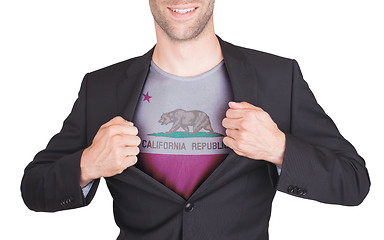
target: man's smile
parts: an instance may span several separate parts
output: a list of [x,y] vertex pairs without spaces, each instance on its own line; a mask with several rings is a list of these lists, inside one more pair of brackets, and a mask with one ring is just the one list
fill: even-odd
[[198,8],[199,7],[168,7],[169,10],[172,15],[173,16],[177,18],[184,18],[189,17],[195,14],[195,13]]

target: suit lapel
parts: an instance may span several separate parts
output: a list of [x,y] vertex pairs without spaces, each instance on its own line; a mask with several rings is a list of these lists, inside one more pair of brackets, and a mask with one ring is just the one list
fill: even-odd
[[[224,58],[225,65],[228,73],[235,101],[245,101],[257,106],[257,90],[256,86],[257,80],[257,75],[255,69],[247,63],[246,57],[238,48],[231,44],[224,41],[218,37]],[[127,120],[132,121],[135,110],[137,105],[148,74],[154,48],[153,48],[144,55],[133,60],[127,69],[126,73],[126,78],[122,79],[117,85],[117,105],[118,113]],[[225,172],[230,170],[238,157],[238,155],[231,150],[227,157],[199,187],[191,196],[189,200],[197,197],[214,182],[220,178]],[[172,198],[179,201],[183,200],[183,198],[162,184],[134,166],[132,166],[125,171],[132,171],[139,176],[143,176],[144,180]]]
[[221,47],[224,58],[225,65],[228,73],[232,88],[235,102],[245,101],[257,106],[257,98],[258,96],[257,91],[257,87],[258,79],[256,71],[254,67],[248,63],[246,56],[242,53],[240,48],[222,40],[218,37]]
[[139,100],[142,89],[144,86],[149,70],[151,60],[154,48],[152,49],[142,56],[132,60],[132,62],[129,66],[126,71],[126,77],[121,80],[117,85],[117,90],[116,88],[117,96],[117,107],[118,113],[122,116],[127,120],[132,121],[135,110]]

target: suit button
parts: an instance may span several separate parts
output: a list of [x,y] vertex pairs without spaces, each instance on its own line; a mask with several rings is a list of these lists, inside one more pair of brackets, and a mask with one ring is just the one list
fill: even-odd
[[189,202],[185,205],[185,211],[187,212],[191,212],[194,208],[194,204]]
[[295,187],[291,185],[290,186],[289,185],[287,189],[288,193],[294,193],[295,191]]
[[298,191],[298,194],[302,196],[305,196],[307,192],[307,190],[305,189],[300,188]]

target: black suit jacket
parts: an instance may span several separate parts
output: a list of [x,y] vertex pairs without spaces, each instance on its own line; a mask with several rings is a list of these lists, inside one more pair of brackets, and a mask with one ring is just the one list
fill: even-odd
[[[275,165],[262,160],[255,160],[240,156],[231,151],[228,156],[198,188],[187,201],[133,165],[120,174],[106,179],[107,185],[114,200],[114,213],[116,222],[121,230],[118,239],[185,239],[221,239],[247,240],[254,239],[268,239],[268,225],[272,202],[276,189],[299,197],[316,200],[320,202],[347,205],[357,205],[361,203],[369,191],[370,181],[364,160],[359,156],[352,145],[340,135],[335,125],[318,104],[303,78],[296,61],[257,51],[235,46],[219,38],[235,101],[245,101],[262,108],[269,113],[278,126],[286,135],[286,146],[281,175],[278,176]],[[144,55],[86,74],[82,82],[78,97],[60,132],[51,139],[46,148],[38,153],[30,164],[26,167],[21,186],[22,196],[27,206],[33,210],[50,212],[86,206],[90,203],[96,191],[99,181],[97,179],[85,199],[79,186],[80,168],[80,160],[83,150],[90,145],[100,126],[118,115],[131,121],[148,73],[153,49]]]

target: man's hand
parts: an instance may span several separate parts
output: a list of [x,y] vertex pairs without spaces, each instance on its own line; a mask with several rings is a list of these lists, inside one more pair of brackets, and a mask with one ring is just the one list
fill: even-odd
[[254,159],[262,159],[273,163],[277,166],[281,168],[283,160],[283,156],[285,149],[285,135],[271,118],[269,114],[262,109],[246,102],[237,103],[235,102],[229,102],[229,108],[226,113],[226,118],[223,119],[222,124],[226,129],[226,136],[223,140],[224,144],[232,149],[239,155]]
[[95,136],[91,145],[83,151],[80,164],[81,169],[80,186],[83,187],[93,180],[102,177],[110,177],[120,173],[127,168],[133,165],[137,162],[137,155],[139,152],[138,146],[142,140],[137,136],[138,130],[132,123],[125,120],[122,117],[118,116],[108,122],[102,125]]

